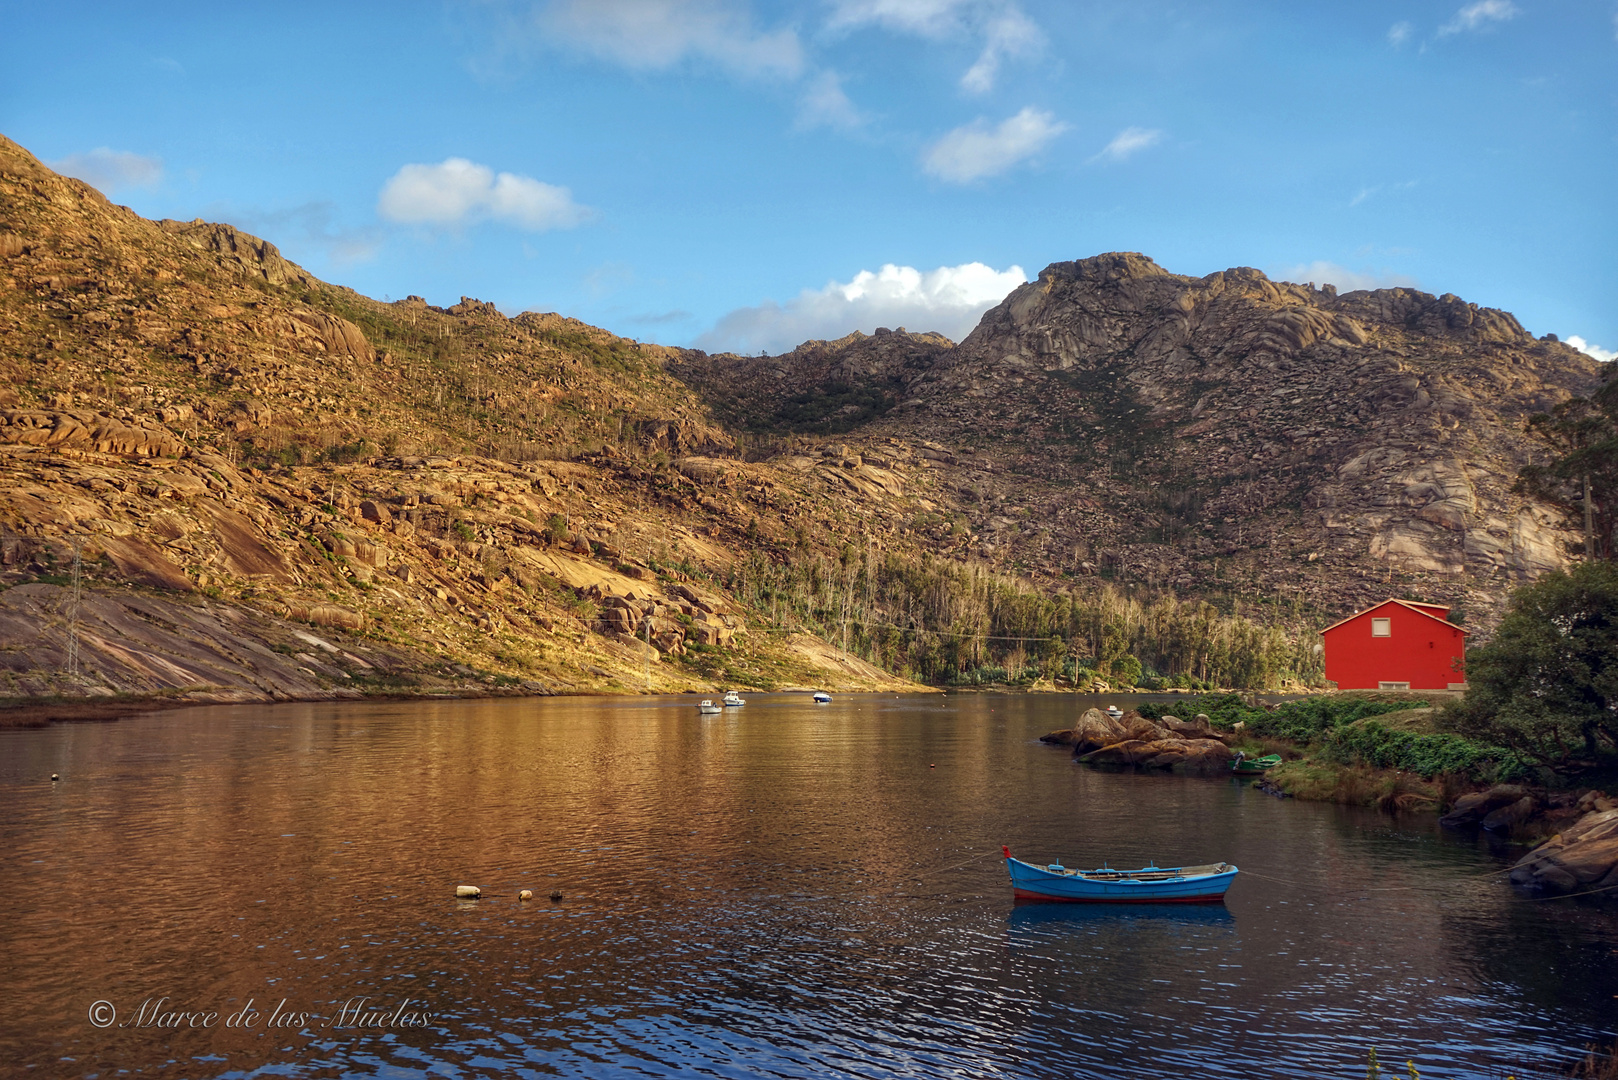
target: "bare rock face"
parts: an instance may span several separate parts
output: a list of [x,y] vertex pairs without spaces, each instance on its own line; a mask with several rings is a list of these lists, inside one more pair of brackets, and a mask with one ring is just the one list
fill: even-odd
[[282,257],[274,244],[250,235],[227,224],[206,222],[198,218],[190,223],[163,219],[158,226],[195,248],[216,254],[221,264],[242,274],[259,278],[272,284],[296,283],[308,286],[314,283],[314,279],[299,267]]
[[928,441],[955,452],[938,459],[938,491],[972,528],[955,543],[961,553],[1038,568],[1053,576],[1100,573],[1172,586],[1184,595],[1242,579],[1256,589],[1343,613],[1386,596],[1395,577],[1429,598],[1458,604],[1485,631],[1514,585],[1565,564],[1573,537],[1559,515],[1511,490],[1534,449],[1522,427],[1526,418],[1596,386],[1597,362],[1550,337],[1536,341],[1509,313],[1405,288],[1350,292],[1270,279],[1250,267],[1195,277],[1170,273],[1141,254],[1116,252],[1049,266],[987,313],[969,336],[954,348],[909,336],[811,343],[777,358],[694,357],[675,367],[715,402],[749,403],[755,421],[790,393],[829,406],[852,387],[875,386],[890,400],[858,428],[864,440]]
[[153,456],[178,457],[184,452],[183,444],[156,423],[156,418],[122,419],[100,412],[0,409],[0,443],[55,447],[88,448],[99,452],[131,456]]
[[374,350],[358,326],[347,320],[324,312],[296,311],[278,324],[278,329],[295,339],[306,338],[318,351],[368,362],[375,360]]
[[1618,809],[1588,812],[1574,824],[1521,859],[1512,870],[1511,879],[1515,884],[1549,892],[1563,893],[1618,886]]

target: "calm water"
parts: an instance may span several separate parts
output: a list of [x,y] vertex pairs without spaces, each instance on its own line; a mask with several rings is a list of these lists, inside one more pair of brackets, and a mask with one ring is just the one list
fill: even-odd
[[[1034,740],[1090,703],[1059,697],[840,698],[831,707],[770,695],[714,719],[675,699],[314,705],[201,709],[0,736],[0,1072],[19,1076],[1362,1077],[1369,1046],[1387,1063],[1414,1058],[1424,1077],[1531,1075],[1618,1029],[1618,917],[1585,901],[1527,903],[1491,872],[1514,853],[1439,832],[1430,817],[1394,818],[1268,798],[1240,781],[1090,771]],[[1232,860],[1244,870],[1222,907],[1123,908],[1013,905],[999,844],[1034,860],[1131,866]],[[456,901],[461,883],[481,885],[483,901]]]

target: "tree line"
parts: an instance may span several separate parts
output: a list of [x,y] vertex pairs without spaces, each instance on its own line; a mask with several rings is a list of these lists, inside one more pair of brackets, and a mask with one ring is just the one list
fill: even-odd
[[1105,581],[1049,593],[978,563],[890,553],[848,544],[837,557],[805,552],[780,562],[756,552],[732,568],[726,585],[756,609],[766,613],[775,629],[813,632],[895,673],[935,684],[1024,683],[1040,679],[1160,688],[1164,686],[1258,688],[1320,681],[1321,663],[1313,633],[1290,633],[1279,625],[1263,625],[1237,613],[1224,613],[1207,601],[1183,600],[1166,592],[1129,596]]

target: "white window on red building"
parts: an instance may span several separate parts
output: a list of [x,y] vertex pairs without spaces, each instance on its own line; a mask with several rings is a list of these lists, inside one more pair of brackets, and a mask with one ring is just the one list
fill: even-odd
[[1387,618],[1372,618],[1372,637],[1391,637],[1391,619]]

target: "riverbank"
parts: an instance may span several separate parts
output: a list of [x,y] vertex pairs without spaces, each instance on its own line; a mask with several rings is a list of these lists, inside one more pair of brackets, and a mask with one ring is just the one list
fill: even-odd
[[1407,695],[1349,693],[1305,698],[1268,707],[1252,704],[1233,694],[1205,696],[1190,705],[1204,710],[1184,718],[1171,711],[1178,702],[1146,702],[1116,717],[1089,709],[1070,729],[1049,733],[1042,741],[1071,747],[1076,761],[1100,767],[1156,769],[1203,775],[1229,775],[1238,754],[1250,760],[1270,755],[1283,759],[1257,779],[1258,789],[1279,797],[1366,807],[1394,814],[1435,812],[1446,829],[1482,829],[1533,849],[1514,867],[1513,882],[1545,893],[1582,894],[1618,892],[1618,796],[1592,784],[1548,786],[1542,773],[1516,754],[1439,730],[1437,707]]
[[426,635],[414,627],[355,617],[346,608],[318,606],[282,611],[198,593],[129,588],[72,588],[41,581],[0,589],[0,728],[36,726],[56,720],[104,719],[190,704],[244,704],[303,701],[570,694],[711,693],[716,685],[765,690],[798,684],[838,691],[928,691],[809,635],[738,634],[725,653],[693,642],[677,664],[636,638],[594,633],[583,624],[557,625],[519,650],[494,629]]
[[557,696],[548,690],[518,685],[512,686],[459,687],[454,689],[415,693],[336,690],[311,695],[278,697],[229,693],[203,689],[185,693],[98,696],[93,698],[61,697],[22,699],[0,699],[0,730],[37,729],[60,723],[97,723],[112,722],[154,712],[222,705],[247,705],[296,702],[343,701],[390,702]]

